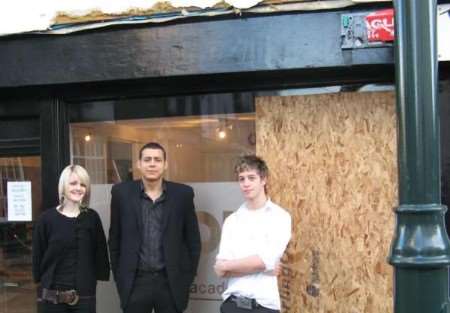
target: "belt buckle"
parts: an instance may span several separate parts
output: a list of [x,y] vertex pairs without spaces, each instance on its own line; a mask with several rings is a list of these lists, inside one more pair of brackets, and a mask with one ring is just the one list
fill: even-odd
[[68,292],[70,292],[73,296],[74,297],[72,301],[67,303],[68,305],[72,306],[77,304],[79,300],[79,296],[76,291],[76,290],[71,289],[73,290],[69,290]]
[[71,306],[72,306],[76,305],[79,301],[79,297],[78,294],[75,294],[74,296],[74,300],[71,302],[67,304]]
[[79,297],[76,291],[77,290],[71,289],[72,290],[62,291],[56,291],[58,303],[64,303],[69,305],[72,306],[77,304],[79,300]]

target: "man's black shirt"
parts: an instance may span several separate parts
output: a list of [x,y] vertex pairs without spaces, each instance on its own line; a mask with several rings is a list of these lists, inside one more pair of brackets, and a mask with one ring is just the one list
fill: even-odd
[[146,271],[155,271],[163,269],[165,265],[162,244],[162,229],[163,221],[162,219],[166,196],[165,183],[162,184],[163,191],[160,197],[154,201],[147,196],[143,183],[141,181],[141,191],[142,225],[143,232],[142,233],[142,245],[139,254],[139,269]]

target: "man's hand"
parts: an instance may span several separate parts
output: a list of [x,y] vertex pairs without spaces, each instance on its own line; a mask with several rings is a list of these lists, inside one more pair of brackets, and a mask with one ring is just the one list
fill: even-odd
[[274,269],[270,271],[265,272],[266,276],[267,275],[279,276],[280,275],[282,271],[282,267],[283,267],[280,261],[278,261],[275,265]]
[[273,275],[275,276],[279,276],[281,273],[282,269],[282,265],[280,261],[278,261],[275,266],[274,270],[273,271]]

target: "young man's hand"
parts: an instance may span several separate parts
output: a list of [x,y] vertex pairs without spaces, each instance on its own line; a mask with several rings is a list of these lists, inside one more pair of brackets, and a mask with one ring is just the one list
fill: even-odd
[[282,266],[280,261],[278,261],[275,266],[274,271],[273,269],[273,274],[274,276],[278,276],[280,275],[282,270]]
[[226,264],[226,260],[217,259],[215,264],[214,267],[214,269],[216,273],[219,277],[225,277],[227,273]]

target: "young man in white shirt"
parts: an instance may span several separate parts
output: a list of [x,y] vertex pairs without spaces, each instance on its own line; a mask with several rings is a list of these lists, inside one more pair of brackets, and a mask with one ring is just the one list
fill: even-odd
[[271,313],[280,311],[280,301],[276,274],[279,266],[279,261],[291,237],[291,217],[287,211],[270,201],[266,192],[266,186],[268,174],[267,164],[259,157],[253,155],[240,158],[235,168],[241,190],[246,201],[240,208],[226,219],[223,226],[219,252],[216,258],[215,271],[219,277],[226,277],[228,281],[227,288],[222,296],[224,301],[221,306],[221,313]]

